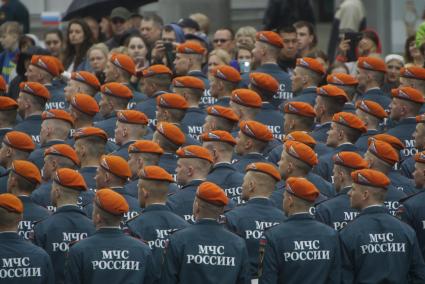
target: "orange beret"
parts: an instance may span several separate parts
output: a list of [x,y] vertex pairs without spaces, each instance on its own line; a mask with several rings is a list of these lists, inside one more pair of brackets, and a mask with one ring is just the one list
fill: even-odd
[[340,112],[333,115],[332,121],[334,122],[342,125],[359,131],[363,133],[364,133],[368,130],[367,129],[365,125],[364,122],[355,115],[351,113],[345,112]]
[[11,131],[7,133],[6,133],[3,139],[3,143],[10,147],[17,149],[22,151],[29,152],[33,151],[35,149],[35,145],[31,137],[27,134],[23,132],[17,131]]
[[234,83],[238,83],[242,80],[240,74],[236,69],[231,66],[227,65],[220,65],[212,69],[212,75],[217,78]]
[[22,82],[19,84],[20,92],[22,92],[31,95],[43,98],[43,99],[48,100],[52,97],[51,96],[47,88],[43,85],[39,83],[35,82]]
[[132,91],[126,86],[124,84],[114,82],[108,83],[107,83],[101,86],[101,92],[106,95],[112,96],[129,100],[134,97],[133,96]]
[[414,66],[410,66],[412,67],[402,67],[400,71],[400,76],[402,77],[420,80],[425,80],[425,68]]
[[155,64],[157,65],[152,65],[143,70],[143,77],[150,77],[152,76],[165,74],[170,75],[170,78],[173,74],[172,72],[167,66],[160,64]]
[[269,31],[260,31],[256,33],[256,40],[259,41],[269,44],[278,48],[283,48],[283,41],[279,34],[275,33],[277,32]]
[[128,152],[131,153],[148,153],[161,155],[165,152],[164,151],[157,143],[150,140],[138,140],[128,146]]
[[305,131],[292,131],[284,137],[283,142],[292,141],[296,141],[305,144],[311,148],[312,148],[313,150],[317,143],[315,139]]
[[22,177],[31,183],[36,185],[41,183],[41,175],[40,171],[36,165],[35,165],[31,162],[23,160],[14,160],[11,166],[11,170],[18,175]]
[[0,75],[0,91],[5,92],[6,92],[7,88],[7,84],[5,80],[4,81],[4,77]]
[[416,122],[419,123],[425,123],[425,114],[421,114],[421,115],[416,116]]
[[357,63],[357,67],[363,69],[369,70],[371,71],[386,72],[386,66],[384,60],[380,59],[382,58],[373,57],[367,56],[369,57],[359,57]]
[[261,98],[256,92],[249,89],[236,89],[232,91],[231,100],[233,102],[240,105],[253,108],[261,108],[262,104],[262,100]]
[[172,83],[173,87],[178,88],[187,88],[194,89],[205,90],[205,83],[200,79],[196,77],[192,76],[181,76],[173,79]]
[[423,152],[419,152],[415,154],[414,159],[417,162],[421,163],[425,163],[425,151],[421,151]]
[[17,213],[19,214],[23,213],[24,209],[23,203],[22,202],[19,198],[12,194],[8,193],[3,193],[5,194],[0,194],[0,206],[9,212]]
[[392,135],[385,133],[380,133],[382,134],[377,134],[373,136],[368,139],[368,143],[373,140],[378,140],[383,141],[389,144],[395,149],[398,151],[399,151],[405,148],[405,146],[403,142],[398,138]]
[[85,71],[80,71],[76,72],[72,72],[71,75],[71,79],[76,81],[84,83],[89,86],[95,89],[95,90],[99,90],[100,88],[100,83],[97,77],[93,74],[89,72]]
[[259,122],[250,120],[252,121],[242,121],[239,126],[240,127],[240,131],[251,138],[265,142],[269,142],[273,139],[273,135],[271,131],[269,130],[267,126]]
[[55,63],[58,69],[60,75],[61,74],[65,71],[65,68],[62,62],[58,57],[52,56],[52,59]]
[[319,195],[320,193],[316,187],[316,186],[306,179],[305,178],[295,177],[289,177],[286,181],[286,186],[285,190],[289,193],[301,199],[305,200],[309,202],[314,202]]
[[391,165],[393,165],[399,161],[399,157],[398,153],[390,144],[380,140],[370,140],[368,147],[368,151],[373,154],[380,159]]
[[273,165],[269,163],[259,162],[255,163],[252,163],[248,164],[245,170],[246,172],[250,171],[254,171],[263,173],[268,175],[275,179],[276,181],[280,181],[281,179],[280,173],[277,168]]
[[42,120],[55,119],[62,120],[71,124],[71,127],[74,123],[74,119],[73,118],[67,111],[59,109],[50,109],[52,110],[47,110],[42,113]]
[[383,119],[387,117],[388,115],[387,113],[381,105],[373,101],[367,100],[361,100],[356,103],[356,108],[361,110],[364,112],[374,116],[380,119]]
[[162,168],[158,166],[145,166],[139,173],[139,178],[143,179],[160,181],[164,181],[168,182],[173,183],[174,181],[173,177],[167,171]]
[[177,53],[190,54],[200,54],[200,55],[204,54],[205,50],[205,49],[202,45],[195,41],[187,41],[183,43],[178,45],[177,48]]
[[250,83],[258,88],[262,89],[268,92],[275,93],[279,90],[279,82],[272,76],[266,73],[263,73],[255,72],[249,74]]
[[99,112],[99,108],[98,104],[94,98],[86,94],[81,93],[77,93],[72,96],[70,103],[72,106],[74,108],[81,112],[90,116],[94,116]]
[[136,71],[136,66],[133,60],[130,56],[123,54],[117,53],[113,53],[110,58],[110,62],[116,66],[127,72],[132,75],[135,75]]
[[342,101],[345,102],[349,101],[349,99],[345,91],[338,87],[333,85],[326,85],[316,88],[316,91],[317,95],[332,98],[334,98]]
[[157,106],[164,108],[177,109],[186,110],[189,106],[187,100],[182,96],[178,94],[172,93],[167,93],[157,96],[156,100]]
[[182,147],[177,150],[176,153],[179,157],[180,158],[194,158],[203,159],[208,161],[213,164],[213,159],[209,150],[201,146],[195,145],[190,145],[188,146]]
[[421,92],[414,88],[410,87],[399,87],[401,88],[392,89],[391,91],[393,98],[396,98],[406,100],[420,104],[424,104],[425,100]]
[[120,156],[114,155],[103,155],[100,161],[100,166],[105,170],[123,179],[127,179],[131,177],[131,171],[127,161]]
[[73,134],[73,138],[76,140],[87,137],[98,137],[105,141],[105,143],[107,142],[108,138],[107,133],[102,129],[95,127],[84,127],[76,130]]
[[298,58],[296,62],[296,66],[306,68],[315,72],[321,75],[323,75],[325,74],[325,70],[321,63],[317,60],[313,58],[308,57],[304,57],[302,58]]
[[318,160],[317,155],[313,149],[309,146],[303,143],[296,141],[287,141],[284,145],[285,151],[291,156],[307,164],[311,167],[312,167],[318,164]]
[[353,169],[361,169],[368,168],[368,163],[362,156],[355,152],[347,151],[343,151],[338,153],[337,153],[333,156],[333,160],[334,164],[342,166]]
[[80,161],[76,152],[72,147],[66,144],[57,144],[47,148],[44,152],[44,156],[51,155],[55,155],[64,157],[69,159],[75,164],[79,166],[80,165]]
[[293,101],[295,102],[287,102],[284,106],[284,112],[288,114],[293,114],[302,116],[307,117],[314,117],[317,115],[316,114],[313,107],[309,104],[304,102],[299,102]]
[[96,191],[95,202],[98,207],[104,210],[113,215],[122,215],[129,211],[129,206],[125,198],[120,194],[108,188],[104,188]]
[[61,66],[58,65],[58,59],[52,56],[42,55],[33,55],[31,59],[31,65],[33,65],[49,73],[54,77],[57,77],[60,73]]
[[326,78],[328,84],[343,86],[354,86],[358,85],[358,80],[353,76],[348,74],[342,73],[335,73],[327,76],[327,80]]
[[174,144],[180,146],[184,144],[186,139],[184,133],[175,125],[171,123],[163,122],[159,122],[156,127],[156,131],[157,131]]
[[220,117],[234,122],[238,122],[239,121],[239,117],[238,116],[232,109],[228,107],[224,107],[219,105],[212,105],[214,106],[209,106],[207,109],[207,114],[210,115]]
[[77,171],[72,169],[66,168],[59,168],[55,173],[53,179],[56,183],[64,187],[77,190],[80,191],[85,191],[87,190],[87,186],[85,181],[82,175]]
[[121,110],[117,112],[117,120],[123,123],[132,124],[148,125],[148,117],[142,112],[135,110]]
[[212,141],[215,142],[223,142],[228,143],[232,145],[236,145],[236,141],[230,133],[226,131],[218,130],[213,130],[215,131],[206,132],[201,135],[201,141],[206,142]]
[[9,97],[5,96],[0,96],[0,111],[3,111],[17,109],[18,107],[18,106],[17,102],[13,99]]
[[198,186],[196,194],[197,198],[198,198],[208,203],[210,203],[219,206],[226,206],[228,203],[228,198],[222,188],[219,187],[219,186],[214,183],[210,182],[203,182]]
[[379,171],[371,169],[360,169],[362,170],[358,170],[351,173],[351,177],[352,177],[354,183],[367,186],[377,187],[382,188],[386,188],[390,184],[390,180],[386,175]]

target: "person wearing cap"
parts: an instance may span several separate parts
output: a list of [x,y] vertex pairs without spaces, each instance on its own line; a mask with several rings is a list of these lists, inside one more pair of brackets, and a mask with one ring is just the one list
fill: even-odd
[[[128,182],[128,180],[131,176],[131,171],[127,161],[122,158],[122,157],[110,154],[110,155],[103,155],[100,161],[100,165],[97,169],[95,177],[96,184],[96,188],[98,189],[107,187],[124,197],[129,206],[129,210],[123,216],[125,221],[137,216],[141,209],[138,200],[132,196],[124,189],[124,185]],[[89,203],[83,208],[85,212],[88,216],[92,216],[93,210],[93,203]]]
[[152,252],[154,262],[156,269],[157,278],[160,278],[163,252],[169,237],[173,232],[189,227],[189,223],[179,216],[171,211],[167,205],[166,207],[166,202],[169,191],[170,184],[174,183],[173,177],[163,169],[157,166],[151,165],[142,167],[139,173],[138,187],[138,197],[140,205],[143,209],[139,215],[126,222],[126,226],[131,234],[141,239],[148,244]]
[[190,135],[193,138],[198,139],[198,137],[202,132],[202,126],[204,122],[206,115],[205,111],[199,107],[200,100],[205,90],[205,86],[204,82],[200,79],[193,76],[184,76],[182,77],[178,77],[173,80],[172,86],[173,92],[177,93],[185,98],[188,104],[188,109],[187,107],[186,113],[181,123],[185,133]]
[[165,169],[168,172],[173,175],[176,173],[177,161],[178,158],[176,154],[177,149],[183,145],[186,140],[185,135],[176,125],[166,122],[162,122],[157,124],[156,130],[153,135],[152,141],[157,143],[164,151],[159,161],[158,166]]
[[77,72],[72,72],[71,77],[64,89],[65,98],[68,104],[74,95],[78,93],[82,93],[94,97],[100,89],[100,83],[96,76],[92,73],[85,71],[79,71]]
[[209,82],[207,77],[202,71],[202,64],[204,59],[204,55],[206,51],[204,47],[199,43],[193,40],[189,40],[177,46],[177,50],[175,59],[173,63],[175,70],[175,74],[178,76],[191,76],[196,77],[204,82],[204,87],[207,91],[209,88]]
[[64,144],[69,135],[71,129],[72,129],[74,121],[72,117],[69,113],[64,110],[52,109],[53,110],[44,111],[42,114],[42,121],[40,133],[40,147],[36,149],[32,152],[28,158],[28,160],[36,164],[39,169],[43,168],[44,160],[44,151],[48,148],[53,145],[60,144]]
[[[51,261],[48,254],[42,249],[22,238],[17,233],[19,224],[22,219],[22,215],[24,211],[24,205],[18,197],[8,193],[0,194],[0,258],[3,264],[2,269],[2,282],[9,283],[23,283],[46,284],[51,284],[55,283],[54,273]],[[16,278],[18,274],[20,277]]]
[[[416,116],[416,126],[414,134],[413,132],[413,137],[415,141],[415,146],[419,153],[425,150],[425,114],[421,114],[423,115]],[[412,155],[403,160],[400,166],[401,170],[401,173],[408,178],[412,179],[413,177],[412,173],[414,172],[415,163],[414,156]]]
[[421,251],[423,257],[425,257],[425,230],[423,226],[423,220],[425,220],[425,212],[423,207],[425,187],[425,151],[417,153],[414,157],[415,167],[413,174],[414,180],[416,187],[419,191],[418,193],[409,196],[400,200],[401,204],[397,212],[397,216],[403,221],[410,225],[414,229],[416,233]]
[[99,112],[103,120],[98,121],[94,123],[94,126],[103,129],[108,135],[108,139],[114,142],[114,131],[116,124],[117,118],[116,113],[117,111],[126,109],[128,103],[133,96],[131,90],[123,84],[113,82],[102,85],[99,104],[100,112]]
[[227,131],[227,132],[231,133],[236,126],[239,121],[238,115],[234,112],[232,108],[228,107],[224,107],[219,105],[212,105],[207,108],[207,115],[205,119],[203,126],[202,126],[204,134],[206,132],[217,130]]
[[260,283],[341,283],[341,250],[338,232],[314,219],[309,210],[319,195],[318,188],[302,177],[292,177],[286,180],[286,190],[283,194],[283,205],[284,211],[288,217],[283,223],[265,231],[264,236],[260,243],[260,254],[261,258],[260,269]]
[[[425,68],[421,67],[413,66],[408,66],[410,67],[405,67],[401,68],[400,73],[400,87],[410,87],[414,88],[418,90],[423,94],[425,94]],[[425,108],[423,105],[420,111],[421,114],[425,113]]]
[[54,173],[51,191],[51,197],[52,205],[56,207],[56,211],[50,216],[35,224],[34,229],[33,242],[45,250],[51,258],[55,273],[55,280],[59,283],[63,283],[65,275],[64,271],[66,254],[68,253],[69,247],[72,242],[78,241],[91,235],[96,231],[91,221],[77,205],[80,193],[88,189],[83,178],[77,171],[65,168],[61,168]]
[[7,188],[9,172],[11,170],[12,164],[14,160],[27,160],[31,152],[35,149],[35,145],[30,136],[22,132],[16,131],[9,131],[5,136],[1,145],[0,150],[0,193],[5,193]]
[[245,172],[246,166],[251,163],[260,162],[268,162],[264,155],[262,153],[266,147],[269,142],[273,140],[273,135],[266,125],[252,120],[247,121],[242,121],[240,124],[240,129],[237,135],[235,148],[234,153],[241,157],[233,163],[234,168],[241,173]]
[[74,128],[70,132],[71,139],[75,130],[86,127],[92,127],[95,119],[100,110],[98,104],[94,98],[86,94],[81,93],[77,93],[72,96],[69,104],[68,111],[72,117],[74,121]]
[[106,283],[154,283],[155,278],[152,254],[148,246],[143,242],[124,233],[119,226],[124,217],[129,210],[129,206],[125,198],[120,194],[109,188],[105,188],[97,190],[93,205],[93,209],[92,220],[96,230],[95,234],[89,237],[79,241],[70,247],[66,261],[65,274],[65,283],[97,284]]
[[93,127],[85,127],[76,130],[73,135],[74,139],[74,145],[75,151],[80,161],[81,165],[79,172],[83,177],[85,181],[89,191],[96,191],[96,184],[95,177],[97,169],[100,165],[101,158],[105,153],[106,146],[107,140],[107,134],[101,129]]
[[[315,202],[317,203],[332,197],[335,196],[335,191],[332,184],[324,179],[324,178],[316,174],[312,171],[313,167],[318,163],[317,155],[313,149],[308,145],[296,140],[286,140],[278,165],[279,171],[283,181],[278,182],[276,186],[276,190],[272,192],[270,199],[274,202],[274,206],[282,210],[282,202],[283,194],[285,191],[285,181],[292,177],[301,177],[306,178],[309,182],[313,183],[320,192],[319,196]],[[310,209],[314,212],[314,206]]]
[[249,272],[252,279],[258,278],[258,272],[259,248],[260,240],[265,230],[282,223],[286,218],[282,211],[274,207],[273,203],[269,198],[271,194],[275,189],[276,183],[282,179],[277,168],[273,165],[259,162],[250,164],[246,168],[246,173],[243,180],[241,197],[246,203],[230,211],[225,213],[225,224],[228,229],[245,239],[248,251],[249,263]]
[[232,92],[232,94],[229,105],[230,107],[235,113],[239,118],[240,121],[249,120],[254,120],[257,115],[261,110],[262,102],[261,97],[255,92],[249,89],[237,89]]
[[1,143],[6,133],[11,131],[15,125],[16,123],[17,114],[18,106],[17,102],[13,99],[6,96],[0,96],[0,143]]
[[386,94],[384,94],[381,88],[384,82],[386,72],[386,68],[385,63],[382,59],[376,57],[372,57],[359,57],[357,63],[357,73],[356,77],[359,83],[358,88],[364,92],[358,95],[356,99],[359,100],[370,100],[379,103],[387,111],[391,102],[390,97]]
[[233,90],[237,89],[238,85],[241,80],[240,72],[231,66],[227,65],[219,65],[212,70],[210,81],[210,87],[209,91],[212,97],[216,99],[215,105],[219,105],[225,107],[229,107],[230,98]]
[[187,221],[191,223],[195,222],[194,216],[192,211],[192,207],[197,187],[206,180],[207,176],[211,169],[213,164],[213,159],[208,149],[195,145],[189,145],[178,149],[176,153],[178,157],[176,169],[176,181],[180,188],[177,192],[168,197],[167,204],[172,211]]
[[34,223],[48,217],[50,213],[47,209],[35,203],[30,196],[32,192],[41,182],[41,176],[40,171],[33,163],[22,160],[14,160],[11,167],[7,184],[7,192],[12,194],[19,198],[24,206],[23,219],[19,222],[18,233],[23,239],[29,240],[32,233]]
[[162,94],[169,92],[171,82],[173,73],[168,67],[164,65],[159,64],[157,65],[152,65],[145,69],[143,71],[141,90],[148,98],[146,100],[138,103],[132,109],[145,113],[149,119],[149,125],[152,126],[156,124],[154,122],[157,103],[157,97]]
[[349,74],[341,73],[334,73],[327,76],[326,80],[328,85],[333,85],[343,90],[346,94],[349,100],[345,103],[343,111],[350,112],[355,112],[355,107],[354,103],[356,100],[358,81],[355,77]]
[[[290,75],[282,70],[277,63],[278,58],[283,45],[283,41],[279,34],[271,31],[261,31],[256,33],[256,39],[254,48],[252,51],[254,64],[259,67],[255,68],[255,72],[270,74],[278,83],[278,90],[275,95],[276,105],[280,105],[280,103],[292,98],[292,85]],[[242,81],[239,87],[247,87],[250,82],[249,74],[247,73],[242,75]]]
[[210,151],[214,163],[212,168],[208,174],[206,180],[214,183],[221,187],[229,198],[237,205],[243,203],[241,196],[242,192],[242,186],[244,175],[236,170],[231,163],[234,148],[236,141],[230,133],[222,130],[214,130],[212,131],[204,132],[200,138],[203,141],[202,146]]
[[125,37],[129,35],[131,31],[127,23],[130,19],[131,15],[130,11],[123,7],[115,7],[111,12],[109,17],[111,25],[112,37],[104,42],[107,46],[109,51],[113,49],[120,46]]
[[391,90],[393,98],[390,107],[391,107],[390,118],[397,124],[387,130],[387,134],[395,136],[403,142],[406,148],[401,153],[400,160],[403,160],[410,156],[414,155],[417,151],[415,144],[415,140],[412,136],[416,128],[416,117],[419,113],[420,108],[424,105],[425,101],[423,94],[419,91],[410,87],[399,87],[401,88]]
[[202,182],[196,189],[193,205],[193,211],[196,221],[194,225],[176,232],[169,237],[169,241],[165,251],[162,277],[160,283],[168,284],[175,283],[224,283],[222,284],[238,283],[249,284],[251,276],[248,271],[248,255],[245,243],[243,239],[225,229],[217,220],[223,212],[225,207],[228,203],[228,198],[222,189],[214,183],[208,182]]
[[255,120],[264,124],[267,125],[272,132],[274,137],[278,139],[283,139],[283,132],[284,118],[282,112],[278,110],[278,105],[280,101],[276,104],[276,95],[279,89],[279,82],[272,76],[266,73],[252,72],[249,76],[250,82],[248,87],[255,92],[261,96],[262,104],[260,112],[256,115]]
[[345,92],[341,89],[335,86],[331,85],[324,85],[316,89],[317,95],[314,106],[314,110],[316,114],[316,120],[317,124],[311,134],[314,139],[319,142],[326,143],[328,134],[332,122],[332,118],[334,114],[342,111],[346,102],[348,101],[348,97]]
[[20,89],[18,99],[17,97],[18,108],[18,112],[23,120],[15,125],[14,130],[21,131],[26,133],[31,136],[34,142],[37,143],[41,141],[39,136],[41,128],[42,120],[41,114],[45,109],[46,102],[50,99],[50,94],[46,87],[41,84],[34,82],[22,82],[19,86]]
[[120,156],[126,160],[128,160],[128,148],[130,144],[134,143],[134,141],[142,139],[146,135],[148,131],[147,127],[148,123],[148,117],[143,113],[139,111],[135,110],[121,110],[116,113],[117,119],[115,130],[115,137],[114,135],[115,142],[118,148],[110,154]]
[[400,71],[401,69],[404,65],[404,60],[403,56],[396,54],[388,54],[385,58],[385,62],[387,71],[384,84],[382,90],[383,88],[384,93],[390,93],[392,88],[398,88],[400,84]]
[[385,118],[389,117],[387,113],[378,103],[368,100],[361,100],[357,101],[355,114],[364,122],[366,127],[367,127],[367,131],[360,136],[356,142],[355,145],[361,153],[366,152],[368,147],[368,139],[373,136],[382,133],[381,126]]
[[327,146],[333,148],[330,152],[322,155],[319,159],[319,163],[314,169],[315,173],[323,177],[326,181],[332,182],[332,176],[333,162],[332,157],[337,153],[343,151],[350,151],[357,152],[359,151],[354,144],[361,135],[367,131],[367,129],[363,121],[354,114],[345,112],[340,112],[335,114],[334,114],[326,143]]
[[324,69],[320,62],[315,59],[311,58],[303,57],[305,58],[298,58],[297,61],[296,66],[291,77],[292,85],[293,98],[288,101],[304,102],[314,106],[317,94],[316,90],[318,86],[322,80],[325,73]]
[[63,88],[59,88],[53,84],[54,78],[59,76],[63,70],[60,62],[58,58],[52,56],[44,55],[33,55],[31,59],[30,63],[25,74],[26,77],[29,82],[35,82],[41,84],[46,87],[50,95],[50,99],[46,102],[45,107],[46,110],[55,109],[66,109],[65,96]]
[[368,162],[358,153],[349,151],[343,151],[334,155],[332,158],[334,162],[333,171],[334,181],[333,185],[336,192],[336,196],[315,205],[315,216],[316,220],[328,225],[337,231],[346,226],[348,222],[352,221],[360,213],[355,209],[351,208],[350,203],[350,198],[348,194],[352,187],[352,182],[351,173],[357,170],[369,168]]
[[415,232],[410,226],[388,214],[388,210],[384,206],[384,201],[390,181],[383,173],[370,169],[362,169],[351,173],[353,181],[352,188],[349,192],[351,207],[361,211],[359,216],[345,226],[340,232],[340,236],[343,253],[343,283],[405,283],[409,281],[420,283],[425,281],[425,266]]

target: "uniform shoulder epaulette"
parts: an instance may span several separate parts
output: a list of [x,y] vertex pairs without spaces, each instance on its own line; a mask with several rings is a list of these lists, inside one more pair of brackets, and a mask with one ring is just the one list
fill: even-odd
[[49,218],[52,214],[49,214],[49,215],[40,219],[36,221],[33,221],[32,223],[33,227],[40,223]]
[[412,194],[408,196],[404,197],[399,200],[399,202],[403,202],[415,196],[425,193],[425,191],[419,191],[419,192]]
[[71,241],[69,244],[69,247],[71,247],[80,241],[82,240],[73,240],[75,241]]

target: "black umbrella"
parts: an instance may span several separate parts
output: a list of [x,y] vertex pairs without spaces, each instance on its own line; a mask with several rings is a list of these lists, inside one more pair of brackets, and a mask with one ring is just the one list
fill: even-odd
[[159,0],[73,0],[67,9],[62,20],[66,21],[70,20],[74,18],[79,18],[89,16],[99,19],[104,16],[109,16],[112,10],[117,7],[124,7],[130,10],[135,9],[143,5],[158,1]]

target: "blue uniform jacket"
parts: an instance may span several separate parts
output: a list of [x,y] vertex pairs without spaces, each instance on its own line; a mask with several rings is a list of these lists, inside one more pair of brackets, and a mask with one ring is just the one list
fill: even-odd
[[23,132],[27,134],[32,137],[34,143],[38,144],[40,143],[40,139],[39,135],[40,133],[42,120],[41,115],[31,115],[26,118],[20,122],[16,125],[15,124],[14,130]]
[[176,232],[170,236],[164,259],[163,271],[160,283],[165,284],[190,283],[217,284],[250,284],[250,276],[248,270],[248,256],[244,240],[227,230],[215,220],[207,219],[201,219],[191,226],[182,230]]
[[234,168],[238,171],[242,173],[245,173],[246,166],[250,164],[250,163],[263,162],[268,162],[264,155],[263,155],[259,153],[253,152],[244,155],[240,157],[237,161],[232,164]]
[[0,194],[7,193],[7,187],[8,179],[10,171],[10,169],[4,169],[0,174]]
[[341,283],[341,254],[340,243],[338,232],[317,221],[309,213],[299,213],[289,217],[281,224],[266,231],[263,242],[264,250],[264,259],[262,265],[262,273],[259,283],[270,284],[282,283],[289,284],[324,284]]
[[13,130],[12,128],[0,128],[0,143],[2,143],[4,136],[9,132]]
[[115,112],[106,117],[105,116],[103,120],[98,121],[94,123],[94,126],[100,128],[106,132],[108,136],[108,140],[114,142],[115,142],[115,130],[117,118]]
[[283,113],[279,111],[277,107],[272,104],[268,102],[263,102],[262,105],[260,112],[256,115],[255,120],[266,125],[273,134],[274,137],[280,140],[282,140],[284,131],[283,132],[284,118]]
[[189,224],[179,216],[175,214],[164,204],[152,204],[143,209],[140,215],[127,222],[127,227],[131,234],[141,239],[148,244],[152,252],[157,278],[159,279],[161,274],[161,269],[163,257],[163,251],[170,235],[175,231],[180,230],[189,226]]
[[294,95],[292,99],[288,100],[290,101],[295,102],[304,102],[309,104],[314,107],[317,95],[316,88],[317,87],[308,87],[304,89],[298,94]]
[[48,217],[51,213],[45,208],[40,206],[33,202],[30,196],[18,196],[24,206],[23,219],[19,222],[18,231],[18,235],[27,240],[29,240],[33,231],[33,227],[35,222],[39,221]]
[[0,259],[2,263],[2,277],[0,282],[10,284],[54,284],[55,282],[53,269],[51,261],[47,253],[42,249],[19,237],[17,233],[11,232],[2,232],[0,235]]
[[378,88],[368,89],[365,93],[357,95],[356,101],[365,100],[370,100],[375,102],[381,105],[385,110],[389,110],[389,106],[391,103],[391,99],[388,95],[387,97],[382,90]]
[[[83,167],[78,170],[78,171],[83,177],[89,190],[94,192],[96,189],[97,188],[95,178],[97,167],[93,167],[89,166],[91,167]],[[91,200],[88,202],[90,203],[93,201]],[[83,204],[84,207],[87,204]]]
[[408,196],[416,193],[417,191],[415,187],[415,185],[412,179],[409,179],[402,175],[399,171],[395,170],[391,170],[387,175],[390,180],[391,180],[391,184],[397,189],[402,191],[403,192]]
[[413,179],[413,173],[415,169],[415,163],[414,156],[409,156],[411,157],[407,157],[401,164],[401,173],[405,176],[410,179]]
[[387,134],[395,136],[403,142],[406,148],[400,151],[400,162],[411,156],[413,156],[417,153],[417,149],[415,147],[415,141],[412,136],[415,131],[416,127],[416,121],[415,117],[411,117],[402,120],[393,127],[387,130]]
[[223,97],[222,97],[216,100],[215,105],[217,105],[225,107],[229,107],[230,105],[230,97],[227,96]]
[[386,209],[382,206],[372,206],[363,210],[357,217],[340,231],[340,235],[342,246],[344,252],[343,267],[343,274],[342,283],[408,283],[408,278],[415,283],[424,283],[425,279],[425,265],[419,247],[414,230],[409,226],[396,218],[388,214]]
[[91,235],[96,231],[92,222],[84,213],[81,209],[73,205],[67,205],[62,207],[57,208],[56,212],[49,217],[35,224],[34,229],[34,243],[44,249],[50,256],[54,268],[56,283],[64,283],[64,276],[65,258],[71,242],[78,241]]
[[154,283],[155,278],[151,252],[148,246],[141,241],[125,234],[118,228],[99,228],[94,235],[77,243],[70,248],[67,264],[65,271],[65,283],[70,284],[94,284],[117,283],[138,283],[149,284]]
[[267,198],[253,198],[244,204],[230,211],[225,214],[226,220],[226,225],[228,229],[245,239],[248,252],[249,262],[249,272],[253,278],[258,278],[259,256],[259,244],[264,231],[269,228],[277,225],[283,222],[286,218],[282,211],[273,207],[272,201]]
[[222,163],[218,163],[214,165],[207,177],[206,180],[214,183],[220,186],[225,192],[228,197],[233,200],[237,204],[242,204],[241,196],[242,186],[244,175],[236,170],[230,163]]
[[328,135],[328,131],[330,130],[331,126],[331,122],[327,122],[316,126],[312,132],[310,134],[317,142],[326,143]]
[[156,119],[157,98],[160,95],[166,93],[165,91],[159,91],[155,93],[154,93],[152,97],[148,97],[145,101],[139,102],[132,108],[135,110],[141,111],[142,112],[148,117],[149,121],[149,125],[152,125],[154,120]]
[[188,108],[184,117],[182,121],[181,122],[182,127],[182,131],[190,136],[198,141],[198,137],[203,133],[203,127],[202,127],[204,123],[206,115],[205,111],[199,108],[195,107],[191,107],[189,108]]
[[127,141],[129,142],[122,144],[124,145],[117,146],[119,147],[110,154],[115,155],[116,155],[121,157],[126,160],[130,159],[129,158],[128,149],[129,146],[135,142],[133,139],[132,141]]
[[167,205],[171,210],[173,212],[179,216],[183,218],[190,223],[194,223],[193,210],[193,203],[195,198],[197,187],[205,180],[193,180],[186,184],[182,186],[176,193],[169,196],[167,201]]
[[158,166],[162,167],[164,169],[169,173],[174,176],[175,174],[175,170],[177,166],[177,164],[178,156],[174,153],[172,153],[164,152],[161,156],[159,160]]
[[354,145],[356,146],[360,154],[361,152],[362,154],[366,152],[368,148],[368,139],[373,136],[381,133],[381,131],[372,129],[374,130],[367,130],[367,132],[362,134],[361,135],[358,139]]
[[68,107],[66,101],[64,91],[64,86],[61,84],[56,85],[50,84],[44,86],[48,89],[48,90],[50,94],[50,100],[46,103],[45,108],[45,110],[57,109],[61,109],[63,110],[67,108]]

